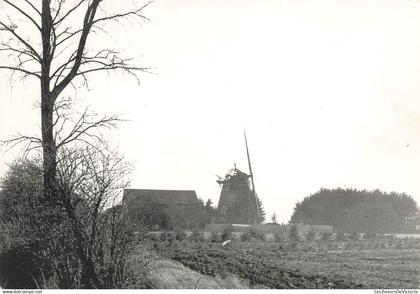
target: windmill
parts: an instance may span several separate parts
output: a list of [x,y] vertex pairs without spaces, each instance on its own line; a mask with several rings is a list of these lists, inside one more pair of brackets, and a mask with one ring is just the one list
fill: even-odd
[[244,134],[249,170],[249,175],[239,170],[235,164],[233,169],[229,170],[224,178],[219,177],[217,181],[221,187],[221,191],[217,211],[219,217],[219,221],[223,223],[240,224],[246,224],[261,223],[261,217],[258,199],[255,188],[254,178],[252,170],[246,135],[244,130]]

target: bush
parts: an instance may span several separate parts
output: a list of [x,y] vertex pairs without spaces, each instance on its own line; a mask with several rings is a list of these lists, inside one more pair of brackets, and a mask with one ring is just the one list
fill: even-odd
[[186,235],[185,231],[181,228],[180,227],[176,227],[174,233],[177,241],[181,241],[185,239],[186,237]]
[[200,230],[196,227],[194,227],[192,231],[192,233],[190,237],[190,239],[194,241],[195,242],[200,242],[204,240],[204,238],[203,233],[199,231]]
[[179,240],[180,241],[184,239],[178,239],[181,235],[178,236],[176,233],[177,232],[166,232],[166,239],[171,246],[175,241]]
[[3,278],[2,283],[3,283],[2,287],[16,289],[34,289],[43,287],[46,285],[39,285],[37,281],[42,281],[41,275],[49,276],[49,274],[42,272],[42,268],[46,267],[41,265],[43,263],[39,257],[35,253],[38,249],[34,250],[33,245],[18,245],[11,248],[0,253],[0,276]]
[[227,240],[230,240],[232,237],[232,233],[233,229],[232,226],[229,226],[225,228],[222,232],[221,237],[221,241],[223,242]]
[[251,227],[245,232],[241,235],[241,241],[249,241],[254,240],[263,241],[265,240],[265,236],[264,232],[261,231],[254,227]]
[[301,239],[300,238],[297,227],[294,223],[293,226],[292,224],[288,233],[288,240],[289,240],[293,242],[297,242]]
[[161,232],[157,234],[157,237],[158,241],[166,241],[167,239],[167,233],[165,232]]
[[251,235],[247,232],[243,232],[240,236],[240,241],[245,242],[249,242],[251,239]]
[[315,239],[316,235],[316,233],[313,228],[309,228],[311,229],[306,233],[305,237],[307,241],[313,241]]
[[277,231],[276,231],[273,236],[274,236],[275,243],[276,242],[280,242],[284,241],[285,238],[284,237],[283,232]]
[[221,240],[221,238],[218,232],[214,231],[211,231],[210,236],[210,242],[215,242],[213,243],[220,242]]

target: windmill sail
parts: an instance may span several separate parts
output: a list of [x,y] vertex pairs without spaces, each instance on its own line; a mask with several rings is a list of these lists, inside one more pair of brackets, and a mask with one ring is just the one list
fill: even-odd
[[[261,221],[261,218],[259,205],[255,187],[254,177],[253,175],[250,157],[248,145],[247,138],[245,130],[244,131],[244,136],[246,148],[249,171],[252,185],[252,196],[253,198],[251,202],[249,203],[255,202],[256,214],[258,218],[256,221],[259,222]],[[250,204],[250,209],[252,209],[252,207]]]

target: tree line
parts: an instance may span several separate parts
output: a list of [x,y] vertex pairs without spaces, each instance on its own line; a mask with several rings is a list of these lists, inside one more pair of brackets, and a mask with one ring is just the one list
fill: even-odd
[[362,233],[389,233],[414,232],[419,212],[417,204],[413,198],[407,194],[394,192],[388,193],[378,190],[369,191],[365,190],[347,189],[338,188],[336,189],[321,189],[317,192],[307,197],[302,201],[297,203],[289,223],[301,223],[307,225],[332,225],[335,231],[351,233],[357,232]]

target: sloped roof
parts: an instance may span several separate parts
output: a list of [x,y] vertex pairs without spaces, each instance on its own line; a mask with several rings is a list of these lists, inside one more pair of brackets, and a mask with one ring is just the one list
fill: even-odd
[[166,204],[179,205],[196,205],[198,202],[196,192],[192,190],[164,190],[142,189],[125,189],[123,195],[123,201],[127,206],[134,202],[150,199],[160,203]]

